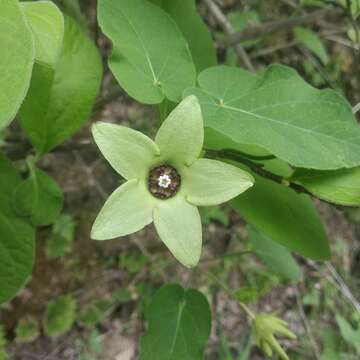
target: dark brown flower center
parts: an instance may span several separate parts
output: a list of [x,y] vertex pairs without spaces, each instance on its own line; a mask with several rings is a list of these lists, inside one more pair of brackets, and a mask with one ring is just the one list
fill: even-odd
[[148,179],[148,187],[151,194],[155,197],[161,199],[167,199],[173,197],[178,191],[180,187],[181,183],[181,178],[177,171],[174,167],[167,165],[162,165],[154,168],[150,171]]

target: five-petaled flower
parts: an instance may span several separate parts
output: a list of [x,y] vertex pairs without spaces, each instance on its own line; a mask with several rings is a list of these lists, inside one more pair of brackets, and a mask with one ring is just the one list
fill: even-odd
[[216,205],[227,201],[243,192],[253,185],[253,178],[246,172],[236,167],[220,161],[200,158],[204,137],[203,122],[200,106],[195,96],[189,96],[182,101],[170,114],[160,128],[154,141],[143,134],[127,127],[101,122],[95,123],[92,130],[95,141],[105,157],[116,171],[128,181],[112,193],[101,210],[92,228],[91,237],[96,240],[105,240],[127,235],[135,232],[153,222],[161,239],[176,258],[187,267],[195,266],[200,258],[202,243],[202,232],[200,216],[197,207]]

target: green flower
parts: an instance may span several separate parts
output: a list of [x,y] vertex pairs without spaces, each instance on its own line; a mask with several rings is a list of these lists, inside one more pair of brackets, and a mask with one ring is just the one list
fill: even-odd
[[123,126],[99,122],[94,125],[92,130],[95,141],[105,157],[116,171],[128,181],[112,193],[101,210],[92,228],[91,237],[96,240],[105,240],[127,235],[135,232],[153,222],[160,237],[175,257],[185,266],[190,267],[197,265],[201,254],[202,240],[201,221],[197,206],[211,206],[227,201],[243,192],[253,185],[253,178],[249,174],[234,166],[215,160],[199,158],[203,144],[203,122],[200,106],[195,96],[188,96],[177,106],[163,123],[158,132],[154,141],[137,131]]
[[282,348],[278,342],[275,336],[276,335],[284,336],[290,339],[296,339],[296,335],[290,331],[287,327],[287,323],[274,315],[270,314],[265,314],[263,313],[256,316],[252,323],[252,333],[255,339],[256,344],[258,345],[267,356],[272,357],[273,351],[277,353],[282,360],[289,360],[287,355]]

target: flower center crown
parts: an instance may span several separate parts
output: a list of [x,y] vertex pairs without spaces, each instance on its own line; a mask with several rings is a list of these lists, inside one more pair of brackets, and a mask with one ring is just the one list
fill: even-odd
[[162,165],[154,168],[150,171],[148,179],[148,188],[151,194],[155,197],[161,199],[167,199],[173,197],[178,191],[180,187],[181,183],[181,178],[177,171],[174,167],[167,165]]

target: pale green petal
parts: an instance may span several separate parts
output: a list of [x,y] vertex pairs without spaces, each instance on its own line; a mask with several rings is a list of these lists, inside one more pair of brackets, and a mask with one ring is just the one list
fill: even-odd
[[296,339],[296,335],[292,332],[285,326],[277,322],[274,322],[273,327],[273,332],[277,334],[277,335],[281,335],[289,338],[290,339]]
[[262,340],[261,343],[261,348],[267,356],[271,357],[273,353],[272,350],[272,349],[268,343],[267,344],[266,340]]
[[203,206],[207,206],[216,205],[227,201],[235,197],[245,191],[253,185],[254,181],[253,177],[248,173],[236,167],[220,161],[208,159],[199,159],[186,170],[183,182],[184,182],[183,186],[186,199],[194,205]]
[[273,335],[270,335],[269,340],[270,345],[271,345],[274,350],[279,356],[282,360],[289,360],[288,356],[287,355],[280,345],[276,339]]
[[146,178],[149,168],[154,164],[154,160],[159,154],[159,150],[156,144],[149,138],[140,132],[127,127],[117,125],[103,122],[98,122],[93,125],[92,132],[96,143],[104,156],[116,171],[128,180],[137,178]]
[[91,233],[91,238],[95,240],[105,240],[127,235],[140,230],[152,222],[152,215],[154,204],[154,200],[148,192],[144,183],[134,180],[130,180],[121,186],[111,194],[98,215],[93,226]]
[[170,114],[159,129],[155,141],[158,146],[159,146],[162,158],[174,163],[174,165],[181,166],[185,164],[189,165],[195,161],[199,156],[203,145],[204,134],[201,110],[198,100],[195,96],[189,96],[184,99]]
[[172,253],[177,260],[187,267],[194,267],[198,262],[201,254],[202,240],[202,232],[200,215],[196,207],[186,202],[186,200],[180,196],[177,196],[170,200],[160,201],[154,209],[153,217],[155,226],[159,235],[162,240]]
[[280,328],[282,329],[277,329],[276,332],[278,334],[286,337],[290,339],[295,340],[297,338],[296,335],[286,328]]

